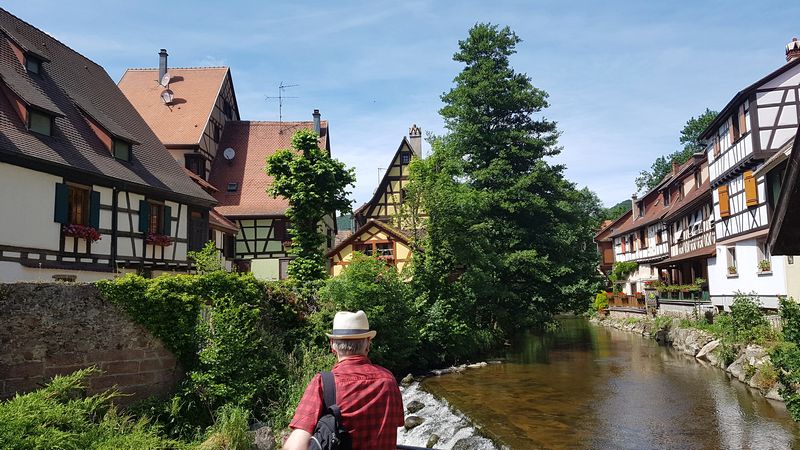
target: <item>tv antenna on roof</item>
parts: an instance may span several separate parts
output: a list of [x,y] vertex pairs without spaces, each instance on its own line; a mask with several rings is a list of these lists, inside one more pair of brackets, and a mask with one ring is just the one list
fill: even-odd
[[[297,84],[285,85],[282,80],[278,88],[278,96],[267,96],[266,99],[271,100],[277,99],[279,103],[279,124],[283,123],[282,122],[282,107],[284,99],[295,98],[300,98],[295,96],[285,96],[284,93],[287,88],[295,87],[300,86]],[[282,127],[280,131],[282,134]]]

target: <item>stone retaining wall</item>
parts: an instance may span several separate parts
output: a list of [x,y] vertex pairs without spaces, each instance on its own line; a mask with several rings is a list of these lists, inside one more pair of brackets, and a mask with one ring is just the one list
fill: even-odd
[[117,386],[120,390],[133,396],[121,398],[121,404],[152,395],[165,395],[172,391],[182,373],[173,354],[159,340],[129,318],[126,313],[102,298],[94,286],[86,284],[56,283],[15,283],[0,285],[0,399],[37,389],[55,375],[70,373],[89,366],[97,366],[103,373],[91,379],[91,391],[95,392]]
[[630,319],[621,319],[610,317],[600,320],[593,318],[593,322],[600,325],[640,334],[645,337],[651,337],[666,345],[670,345],[678,351],[693,358],[701,363],[708,364],[726,371],[733,377],[759,391],[768,399],[783,401],[779,393],[782,385],[775,380],[766,376],[772,368],[770,357],[764,348],[753,344],[737,349],[733,363],[726,364],[722,356],[720,342],[711,334],[700,329],[680,327],[680,320],[675,318],[667,329],[658,330],[654,329],[654,321],[640,317],[640,320]]

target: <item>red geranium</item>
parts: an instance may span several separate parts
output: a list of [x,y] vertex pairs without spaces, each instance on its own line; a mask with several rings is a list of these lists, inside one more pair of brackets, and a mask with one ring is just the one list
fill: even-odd
[[101,234],[94,228],[90,226],[75,224],[71,224],[69,225],[64,225],[63,228],[64,235],[67,236],[84,239],[88,242],[95,242],[101,240]]
[[170,246],[172,244],[172,240],[169,236],[165,235],[157,234],[148,234],[146,238],[146,243],[159,246],[166,247]]

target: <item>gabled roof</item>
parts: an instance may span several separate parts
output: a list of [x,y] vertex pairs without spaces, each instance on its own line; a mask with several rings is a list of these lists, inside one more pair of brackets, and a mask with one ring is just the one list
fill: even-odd
[[213,208],[209,213],[209,223],[210,227],[219,229],[227,232],[234,235],[238,233],[239,229],[237,225],[220,214]]
[[400,230],[380,220],[370,219],[367,223],[354,232],[348,237],[340,242],[326,254],[326,257],[331,257],[356,240],[360,236],[373,226],[382,230],[396,240],[406,245],[410,245],[409,237]]
[[174,93],[173,106],[166,106],[159,95],[165,88],[159,84],[159,69],[128,69],[119,82],[119,87],[160,139],[166,146],[179,145],[199,145],[206,126],[224,82],[229,75],[229,67],[198,67],[196,68],[168,68],[171,79],[168,87]]
[[[235,156],[232,161],[225,160],[222,150],[218,152],[212,164],[209,181],[220,191],[213,194],[219,202],[216,211],[226,216],[284,216],[290,204],[285,198],[274,198],[268,194],[267,190],[274,180],[264,172],[266,158],[272,155],[278,150],[291,148],[291,140],[295,132],[301,129],[313,129],[313,122],[280,122],[228,121],[226,125],[219,145],[219,149],[234,148]],[[321,124],[320,147],[329,151],[328,142],[328,122],[323,120]],[[227,192],[228,183],[237,183],[236,192]]]
[[800,58],[795,58],[737,93],[719,113],[713,122],[709,124],[707,128],[700,134],[699,138],[703,140],[707,139],[713,135],[719,127],[733,112],[734,108],[736,108],[762,85],[774,78],[784,73],[800,64]]
[[[378,186],[375,190],[371,199],[367,202],[363,204],[353,212],[353,216],[360,216],[369,206],[379,202],[382,194],[386,188],[390,180],[389,177],[390,170],[387,169],[384,173],[382,178]],[[411,151],[411,153],[417,156],[406,136],[404,136],[398,148],[390,161],[390,165],[394,163],[403,149],[406,148]]]
[[665,176],[659,184],[644,195],[641,200],[645,207],[645,213],[643,217],[636,217],[632,215],[617,227],[609,236],[613,238],[653,224],[666,219],[673,210],[677,214],[685,212],[686,208],[695,205],[699,198],[705,194],[710,193],[710,187],[707,180],[698,187],[694,186],[686,193],[682,199],[673,199],[669,206],[665,206],[661,191],[669,187],[675,182],[682,182],[689,173],[694,173],[694,169],[703,165],[707,158],[701,153],[696,153],[676,170]]
[[609,220],[605,221],[594,237],[595,242],[602,241],[608,239],[611,235],[619,226],[630,218],[632,212],[629,208],[629,210],[622,214],[617,218],[613,220]]
[[[47,34],[0,8],[0,64],[1,84],[7,85],[12,93],[31,105],[55,113],[55,124],[53,136],[45,136],[30,132],[5,94],[0,94],[0,161],[51,173],[78,178],[88,183],[103,183],[152,195],[198,205],[211,206],[215,201],[189,178],[107,74],[104,69]],[[133,143],[131,163],[116,160],[94,132],[87,120],[90,116],[112,135],[125,135]],[[27,51],[43,55],[42,74],[29,75],[20,62],[12,46],[24,42]]]

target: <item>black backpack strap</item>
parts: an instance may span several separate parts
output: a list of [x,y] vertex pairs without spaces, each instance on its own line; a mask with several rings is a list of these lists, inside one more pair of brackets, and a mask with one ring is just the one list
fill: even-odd
[[323,398],[326,410],[336,407],[334,413],[338,416],[336,413],[340,410],[336,404],[336,389],[334,375],[329,371],[322,371],[321,374],[323,393]]

